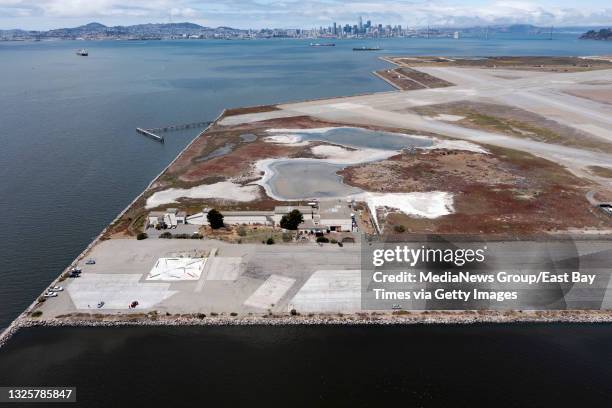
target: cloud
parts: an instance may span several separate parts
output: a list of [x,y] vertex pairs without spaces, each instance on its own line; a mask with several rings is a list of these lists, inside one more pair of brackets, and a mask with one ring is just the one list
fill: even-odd
[[527,23],[539,25],[604,25],[612,23],[612,7],[608,6],[608,2],[595,0],[554,2],[550,6],[547,0],[534,1],[506,0],[436,0],[430,1],[408,0],[235,0],[6,0],[0,0],[0,16],[21,19],[34,16],[55,21],[66,19],[81,19],[85,21],[110,19],[131,22],[167,21],[171,18],[182,18],[217,25],[230,25],[240,27],[309,27],[328,24],[334,21],[341,23],[355,23],[360,15],[375,22],[413,26],[461,26],[491,24]]
[[18,11],[22,17],[26,11],[28,15],[40,15],[51,18],[72,18],[76,17],[93,18],[114,16],[129,17],[146,17],[150,18],[161,17],[166,17],[170,15],[183,16],[192,16],[198,13],[195,8],[180,6],[186,1],[158,0],[132,0],[128,1],[110,0],[0,0],[0,8],[5,14]]

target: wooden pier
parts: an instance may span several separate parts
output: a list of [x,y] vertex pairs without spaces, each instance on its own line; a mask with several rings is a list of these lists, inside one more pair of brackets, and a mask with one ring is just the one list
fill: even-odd
[[173,125],[150,129],[146,129],[149,131],[155,133],[159,133],[163,132],[180,130],[192,128],[198,128],[205,127],[211,124],[213,122],[207,121],[203,122],[198,122],[185,124]]
[[136,128],[136,131],[141,134],[148,137],[153,139],[161,143],[164,143],[164,137],[162,136],[157,135],[153,133],[149,130],[140,128]]
[[193,128],[199,128],[208,126],[213,122],[209,121],[199,122],[185,124],[173,125],[162,127],[148,129],[140,128],[135,128],[138,133],[153,139],[160,142],[160,143],[164,143],[164,137],[158,134],[161,133],[170,131],[174,131]]

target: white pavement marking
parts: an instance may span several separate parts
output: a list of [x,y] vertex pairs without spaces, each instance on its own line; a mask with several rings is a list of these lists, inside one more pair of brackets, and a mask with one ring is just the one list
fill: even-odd
[[163,257],[159,258],[147,276],[146,280],[169,281],[175,281],[196,280],[200,279],[202,272],[207,261],[207,258],[197,258],[179,257],[167,258]]
[[295,279],[272,274],[243,304],[247,306],[264,309],[272,307],[277,304],[279,300],[283,297],[295,282]]
[[150,308],[178,292],[169,290],[170,284],[166,283],[139,283],[140,274],[99,274],[89,273],[75,279],[68,285],[67,290],[76,308],[80,310],[97,309],[98,302],[104,302],[102,309],[128,309],[130,304],[134,301],[138,301],[138,308]]
[[241,269],[242,258],[238,257],[216,257],[211,260],[209,271],[205,280],[214,281],[218,280],[223,281],[236,281],[240,275]]
[[289,310],[295,309],[299,312],[353,312],[361,310],[361,274],[360,270],[321,270],[315,272],[300,289],[290,302],[288,306]]

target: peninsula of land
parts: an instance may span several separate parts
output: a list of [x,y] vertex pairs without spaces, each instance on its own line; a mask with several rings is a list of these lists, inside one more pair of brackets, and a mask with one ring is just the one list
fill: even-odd
[[[598,310],[561,310],[543,306],[543,310],[413,311],[399,306],[386,312],[362,308],[361,253],[364,242],[419,241],[423,236],[479,238],[508,255],[503,267],[517,270],[543,247],[555,257],[554,242],[571,237],[579,254],[612,253],[612,60],[605,57],[496,57],[492,58],[388,57],[390,68],[374,73],[398,89],[391,92],[226,110],[167,167],[15,322],[10,330],[29,325],[336,323],[390,323],[508,321],[612,321],[612,297],[605,295]],[[298,212],[301,218],[293,225],[287,221]],[[215,216],[219,213],[224,217],[219,226]],[[608,281],[599,290],[609,292]]]

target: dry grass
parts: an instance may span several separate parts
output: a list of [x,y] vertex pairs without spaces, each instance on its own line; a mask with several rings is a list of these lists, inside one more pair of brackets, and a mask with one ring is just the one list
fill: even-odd
[[469,59],[452,59],[441,57],[392,57],[386,59],[402,66],[443,66],[460,67],[483,68],[493,68],[536,71],[541,72],[561,73],[566,72],[578,72],[612,68],[612,62],[601,60],[591,60],[574,57],[523,56],[505,56]]
[[492,155],[464,152],[433,151],[426,153],[400,155],[381,162],[347,168],[342,173],[346,182],[371,191],[394,192],[429,191],[451,191],[455,198],[455,213],[435,219],[416,218],[395,212],[388,215],[385,221],[385,231],[394,235],[394,226],[403,225],[407,233],[482,234],[506,236],[519,236],[534,235],[572,228],[585,228],[612,227],[612,222],[593,210],[585,198],[585,192],[592,186],[587,182],[573,175],[558,164],[521,152],[490,146],[486,146]]
[[262,106],[244,107],[240,108],[226,109],[224,116],[233,116],[252,113],[257,113],[275,111],[280,109],[274,105],[260,105]]
[[461,116],[466,118],[454,123],[465,127],[505,134],[515,137],[529,139],[549,143],[575,147],[600,152],[612,152],[612,143],[607,142],[583,132],[530,112],[517,108],[504,105],[492,104],[468,101],[459,101],[445,104],[431,105],[416,108],[413,110],[422,115],[430,115],[447,114]]
[[591,166],[589,166],[588,169],[591,173],[597,176],[607,178],[611,178],[612,180],[612,167]]

